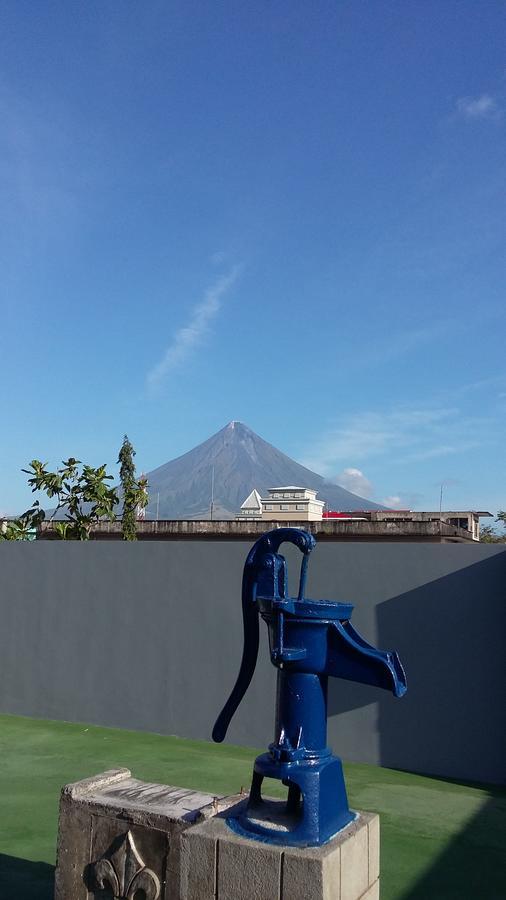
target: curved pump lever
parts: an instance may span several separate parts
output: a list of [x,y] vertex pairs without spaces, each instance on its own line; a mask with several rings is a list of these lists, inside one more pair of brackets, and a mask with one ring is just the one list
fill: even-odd
[[299,600],[303,599],[306,579],[308,558],[316,543],[315,539],[309,533],[293,528],[280,528],[264,534],[255,544],[248,555],[244,568],[242,584],[242,605],[244,641],[242,658],[239,673],[232,691],[213,728],[212,737],[215,742],[223,742],[230,722],[247,690],[252,679],[257,661],[259,642],[259,629],[258,608],[256,600],[259,576],[263,568],[266,557],[275,555],[282,543],[289,542],[297,546],[304,555],[302,563],[298,597]]

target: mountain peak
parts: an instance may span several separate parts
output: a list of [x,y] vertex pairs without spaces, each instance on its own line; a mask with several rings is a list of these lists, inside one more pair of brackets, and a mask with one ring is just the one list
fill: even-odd
[[295,484],[318,491],[318,499],[326,501],[329,507],[336,510],[353,510],[376,509],[380,507],[334,484],[326,482],[323,477],[299,464],[263,439],[246,425],[238,420],[232,420],[218,432],[190,451],[148,473],[150,501],[147,508],[147,517],[152,518],[158,514],[159,518],[187,519],[210,518],[210,512],[213,488],[213,514],[215,519],[234,519],[246,497],[255,489],[265,496],[269,488],[281,484]]

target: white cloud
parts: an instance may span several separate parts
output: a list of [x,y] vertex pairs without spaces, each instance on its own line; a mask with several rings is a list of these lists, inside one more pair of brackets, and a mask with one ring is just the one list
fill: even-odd
[[420,502],[423,498],[422,494],[414,492],[408,492],[400,491],[395,494],[384,497],[380,502],[386,507],[403,510],[414,509]]
[[372,484],[360,469],[350,467],[345,469],[338,475],[334,479],[335,483],[349,491],[365,498],[371,497],[374,492]]
[[458,114],[469,120],[486,119],[495,119],[501,116],[501,110],[496,100],[490,94],[485,94],[474,98],[469,96],[458,99],[456,104]]
[[[361,469],[350,467],[345,469],[333,480],[338,484],[348,490],[362,497],[370,499],[375,496],[374,486]],[[399,490],[394,493],[376,501],[385,507],[397,509],[412,509],[416,507],[423,498],[422,494],[412,491]]]
[[388,496],[383,500],[384,505],[388,507],[395,508],[401,508],[402,504],[402,499],[400,495],[394,495]]
[[196,346],[201,343],[209,328],[211,322],[221,309],[223,298],[235,283],[240,273],[240,266],[235,266],[228,274],[221,277],[206,291],[203,301],[194,307],[188,324],[176,331],[162,358],[149,372],[147,376],[148,385],[152,387],[158,386],[169,372],[181,365],[188,357]]

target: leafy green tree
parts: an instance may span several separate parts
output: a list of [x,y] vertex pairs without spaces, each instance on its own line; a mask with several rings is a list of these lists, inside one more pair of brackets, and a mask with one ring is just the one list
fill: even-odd
[[[107,475],[105,464],[96,468],[83,464],[78,460],[72,457],[62,463],[62,467],[53,472],[48,471],[46,465],[38,460],[32,460],[29,469],[22,469],[30,476],[28,482],[33,491],[44,491],[49,498],[57,498],[57,504],[54,516],[61,509],[65,509],[66,521],[54,522],[55,533],[61,540],[89,540],[94,525],[104,518],[115,521],[115,507],[119,501],[116,489],[108,485],[107,481],[113,480],[113,476]],[[35,501],[32,507],[25,515],[37,518],[39,524],[46,516],[40,508],[39,501]]]
[[136,532],[136,526],[138,510],[145,508],[148,502],[147,485],[147,480],[144,476],[137,480],[135,476],[135,465],[133,459],[136,453],[126,434],[125,435],[118,459],[120,470],[121,492],[123,501],[122,518],[122,527],[123,539],[131,541],[137,539]]
[[480,534],[479,538],[481,543],[497,543],[501,541],[501,539],[499,535],[492,525],[484,525],[480,527]]
[[23,541],[32,540],[35,535],[35,530],[44,517],[44,511],[39,509],[37,501],[31,509],[17,519],[0,521],[0,541],[12,541],[19,540]]
[[[489,543],[506,543],[506,531],[498,531],[494,525],[485,525],[480,527],[480,542]],[[502,511],[498,511],[496,519],[496,523],[501,523],[503,526],[506,525],[506,512]]]

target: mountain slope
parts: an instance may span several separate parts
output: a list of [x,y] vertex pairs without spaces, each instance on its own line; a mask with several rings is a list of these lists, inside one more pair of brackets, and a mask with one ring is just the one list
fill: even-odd
[[378,505],[364,499],[336,485],[325,481],[323,477],[302,466],[265,441],[241,422],[232,422],[194,449],[148,473],[150,501],[146,511],[146,518],[156,518],[158,497],[158,517],[181,519],[210,518],[211,487],[214,467],[214,519],[234,518],[243,502],[254,487],[264,496],[269,488],[290,484],[318,490],[318,499],[327,501],[330,508],[340,510],[379,509]]

